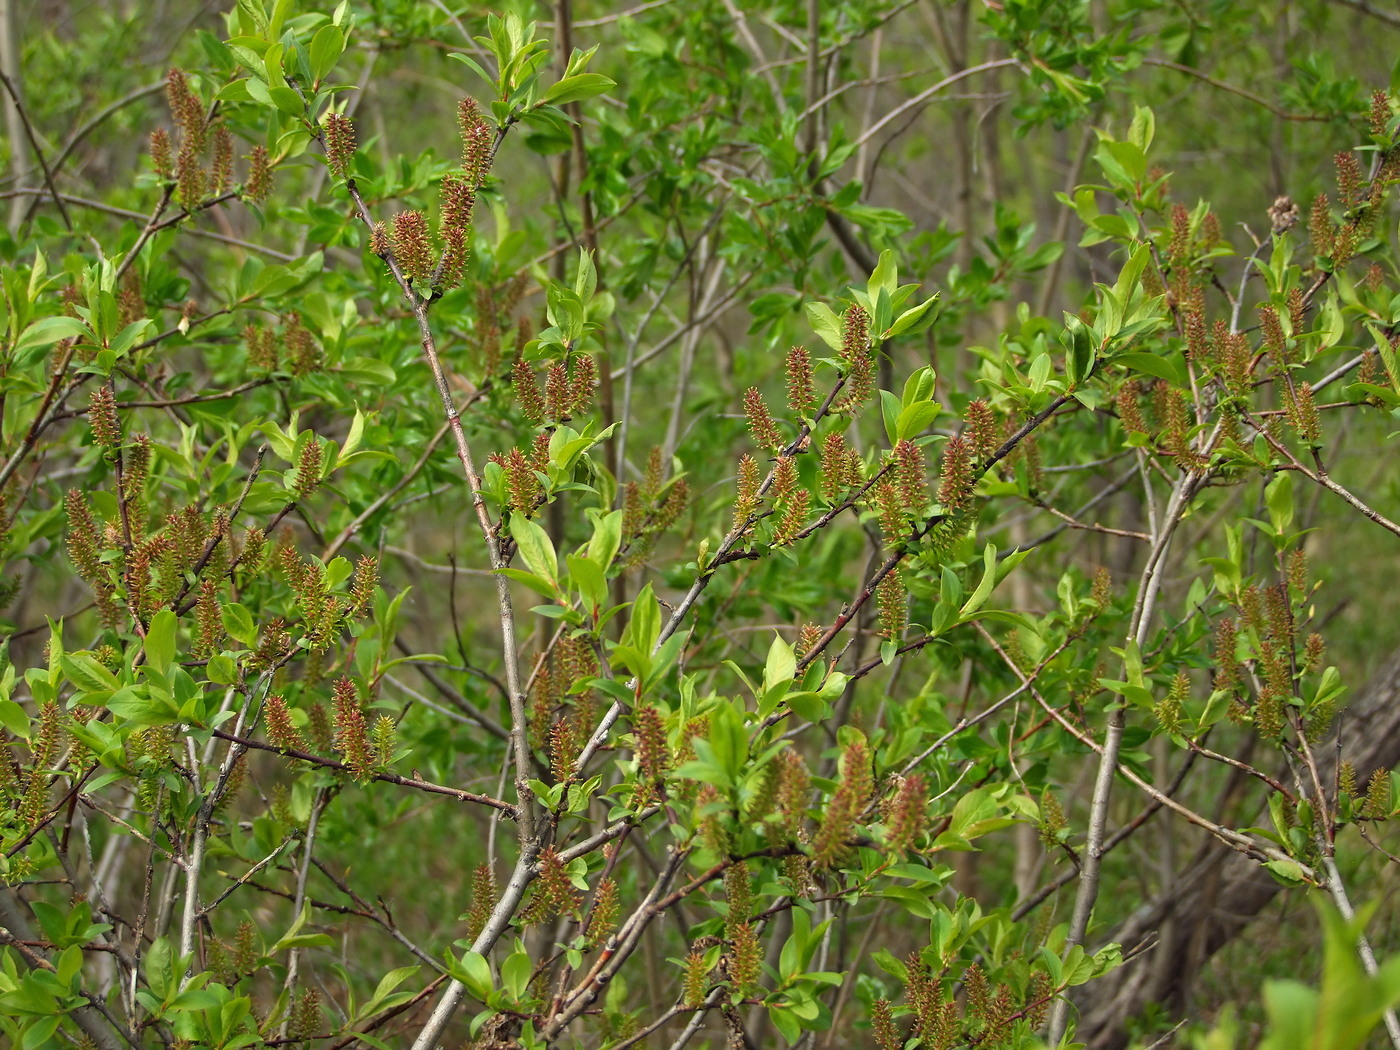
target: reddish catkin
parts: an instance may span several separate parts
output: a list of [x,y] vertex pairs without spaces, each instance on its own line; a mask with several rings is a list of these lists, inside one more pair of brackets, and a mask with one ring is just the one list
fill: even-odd
[[89,421],[94,443],[109,453],[117,449],[123,444],[114,397],[110,386],[103,384],[96,387],[90,396]]
[[216,652],[221,641],[223,631],[218,602],[216,584],[212,579],[201,580],[196,606],[195,656],[202,658],[206,658]]
[[901,778],[886,819],[886,844],[889,849],[897,852],[911,849],[927,829],[927,782],[923,775],[915,773]]
[[1204,317],[1200,311],[1192,310],[1185,315],[1186,348],[1187,358],[1194,362],[1209,362],[1209,345]]
[[1170,232],[1167,250],[1167,259],[1169,267],[1175,272],[1189,269],[1192,250],[1192,239],[1190,233],[1190,215],[1185,205],[1176,202],[1172,209],[1170,219]]
[[1379,89],[1372,91],[1369,115],[1369,123],[1371,134],[1377,138],[1385,138],[1388,134],[1389,123],[1391,118],[1389,99],[1386,91]]
[[1239,665],[1236,656],[1237,636],[1237,625],[1233,619],[1227,617],[1219,620],[1215,626],[1213,651],[1215,664],[1214,687],[1223,691],[1234,692],[1239,689],[1240,681]]
[[555,847],[550,845],[542,851],[539,858],[540,870],[537,882],[537,893],[548,902],[551,914],[576,916],[582,899]]
[[1300,382],[1291,390],[1285,385],[1284,398],[1286,417],[1290,426],[1307,445],[1315,447],[1320,444],[1321,430],[1320,418],[1314,399],[1311,386],[1306,382]]
[[1124,384],[1117,393],[1115,402],[1119,418],[1124,430],[1130,433],[1148,434],[1148,425],[1142,415],[1138,389],[1136,383],[1130,382]]
[[780,500],[778,522],[774,530],[774,543],[780,544],[788,542],[795,538],[805,526],[809,511],[810,495],[804,488],[797,487],[793,489]]
[[758,488],[762,481],[758,473],[758,464],[753,457],[746,453],[739,461],[739,469],[734,488],[734,530],[745,529],[758,507]]
[[894,1021],[890,1002],[885,999],[876,999],[872,1005],[872,1030],[877,1050],[902,1050],[904,1041],[900,1036]]
[[669,764],[669,752],[667,746],[665,727],[660,715],[654,705],[646,704],[635,709],[632,716],[635,740],[635,752],[638,765],[637,782],[634,800],[637,809],[645,807],[657,796]]
[[820,447],[820,477],[822,498],[829,504],[834,504],[850,487],[847,478],[847,466],[849,447],[840,431],[832,431],[823,440]]
[[597,886],[587,928],[587,935],[592,944],[597,945],[605,941],[615,927],[615,921],[620,908],[618,885],[615,879],[608,877],[602,879]]
[[332,112],[325,116],[322,127],[324,139],[325,152],[329,168],[338,179],[344,180],[348,178],[348,170],[356,149],[356,134],[353,122],[347,115]]
[[775,761],[780,764],[776,806],[778,817],[777,827],[786,837],[788,841],[802,841],[805,836],[805,821],[810,789],[810,775],[802,757],[794,748],[786,748]]
[[1314,199],[1309,216],[1308,230],[1315,254],[1322,256],[1331,256],[1335,248],[1336,228],[1330,217],[1329,199],[1325,193],[1319,193]]
[[293,483],[293,495],[298,500],[304,500],[314,493],[320,484],[323,460],[323,451],[319,442],[313,436],[302,448],[298,455],[297,467]]
[[256,204],[262,204],[271,193],[272,185],[270,158],[265,146],[260,145],[255,147],[249,156],[249,171],[244,188],[244,197]]
[[928,495],[926,468],[922,451],[913,441],[906,439],[898,442],[892,451],[895,479],[904,509],[908,513],[915,516],[922,516],[927,507]]
[[765,449],[775,450],[783,446],[782,438],[763,398],[757,387],[749,387],[744,396],[744,405],[751,433],[756,443]]
[[743,998],[748,998],[756,992],[761,974],[763,952],[761,943],[751,923],[745,922],[736,928],[732,937],[730,963],[730,978],[736,992]]
[[969,403],[964,414],[963,435],[970,444],[978,463],[985,463],[996,451],[998,444],[997,426],[991,409],[985,400],[977,399]]
[[884,480],[875,485],[871,494],[871,501],[880,522],[881,529],[887,546],[892,549],[898,547],[907,536],[909,531],[907,522],[903,513],[897,488],[891,481]]
[[464,276],[469,249],[475,201],[474,191],[462,176],[446,175],[440,185],[440,213],[439,232],[445,246],[440,265],[443,282],[449,285],[459,284]]
[[682,1002],[684,1006],[691,1008],[699,1007],[704,1001],[709,985],[707,977],[708,971],[705,965],[705,953],[693,949],[687,956],[684,963]]
[[336,682],[333,691],[335,710],[336,745],[352,775],[359,779],[365,779],[372,770],[374,762],[365,715],[360,703],[355,686],[349,678],[343,677]]
[[544,414],[547,421],[556,423],[568,419],[571,400],[568,372],[563,362],[555,362],[548,367],[546,371],[544,394]]
[[393,221],[393,247],[395,257],[405,275],[412,279],[422,280],[430,275],[433,265],[427,220],[421,212],[414,210],[406,210],[395,215]]
[[288,706],[280,695],[275,695],[268,698],[265,708],[267,738],[274,746],[285,750],[306,751],[306,743],[295,726]]
[[226,124],[220,123],[214,128],[214,150],[211,171],[214,193],[219,194],[225,193],[231,185],[233,165],[233,137]]
[[813,841],[812,862],[817,868],[832,868],[847,856],[851,850],[850,840],[855,832],[858,820],[873,791],[873,779],[868,748],[862,740],[856,740],[845,746],[839,763],[840,779],[836,790],[826,807],[821,824]]
[[512,388],[523,413],[530,422],[536,425],[543,423],[546,417],[545,399],[531,366],[523,359],[517,359],[512,369]]
[[811,414],[817,403],[811,359],[805,347],[799,345],[792,347],[787,356],[786,366],[789,408],[797,417],[804,418]]
[[512,448],[506,458],[504,470],[511,509],[528,517],[532,516],[543,493],[539,479],[535,471],[523,453],[517,448]]
[[876,595],[879,614],[879,636],[889,641],[899,640],[908,626],[907,594],[900,571],[897,567],[882,578],[877,586]]
[[320,369],[321,361],[319,347],[311,333],[302,322],[300,314],[292,311],[284,317],[283,338],[289,370],[299,378],[310,374]]
[[570,387],[570,415],[577,416],[589,410],[592,404],[594,392],[598,384],[597,365],[591,354],[583,353],[575,356],[571,362],[569,383]]
[[1263,348],[1274,357],[1276,364],[1283,365],[1288,364],[1286,341],[1280,317],[1277,311],[1272,305],[1264,304],[1259,309]]
[[835,411],[849,411],[859,406],[873,394],[874,388],[873,366],[870,351],[868,326],[869,318],[863,308],[854,304],[846,311],[843,323],[842,343],[840,355],[846,367],[845,388],[844,395],[832,406]]
[[461,162],[464,175],[469,186],[474,190],[483,184],[490,166],[492,145],[495,135],[486,119],[482,115],[475,99],[469,97],[461,100],[458,107],[458,120],[463,146]]
[[171,67],[166,76],[166,90],[167,100],[173,119],[179,128],[185,141],[197,151],[202,151],[205,144],[206,125],[203,105],[191,89],[183,72]]
[[1337,179],[1340,202],[1345,209],[1352,209],[1362,202],[1363,190],[1365,179],[1359,163],[1353,151],[1347,150],[1336,153],[1334,160],[1337,172]]
[[169,134],[163,127],[151,132],[149,140],[149,148],[153,169],[163,179],[168,180],[174,177],[174,152]]
[[944,450],[938,501],[950,512],[957,512],[967,507],[971,501],[974,480],[971,445],[963,436],[955,436],[948,439]]

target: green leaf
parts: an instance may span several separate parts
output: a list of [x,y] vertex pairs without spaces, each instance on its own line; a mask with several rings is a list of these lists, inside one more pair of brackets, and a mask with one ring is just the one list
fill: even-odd
[[309,48],[309,58],[313,79],[319,83],[333,70],[345,48],[344,34],[337,25],[328,24],[321,27],[314,36]]
[[907,405],[901,410],[895,424],[895,440],[899,441],[915,437],[924,431],[937,417],[941,411],[942,406],[938,403],[930,401],[923,401]]
[[510,522],[510,531],[522,556],[533,573],[557,586],[558,580],[558,567],[557,556],[552,541],[546,531],[532,520],[518,515],[512,515]]
[[1113,355],[1111,363],[1133,371],[1140,372],[1165,380],[1177,388],[1186,388],[1189,384],[1189,380],[1175,358],[1143,352],[1126,352]]
[[501,978],[503,987],[513,999],[520,1000],[525,996],[533,968],[533,963],[529,954],[523,951],[516,951],[509,956],[501,966]]
[[493,979],[489,963],[482,954],[473,950],[467,950],[458,961],[461,981],[471,995],[484,1003],[493,989]]
[[997,547],[989,542],[984,549],[984,573],[978,585],[959,611],[960,618],[965,621],[981,607],[990,596],[996,584],[996,557]]
[[539,104],[562,105],[595,97],[604,94],[616,86],[616,81],[604,75],[596,73],[581,73],[565,77],[547,89]]
[[168,669],[175,655],[176,645],[177,617],[170,609],[161,609],[152,618],[143,643],[143,648],[148,666],[163,675]]
[[249,649],[256,648],[258,633],[256,625],[250,612],[240,603],[228,603],[221,608],[222,623],[228,635]]
[[841,350],[843,338],[842,334],[843,327],[839,318],[825,303],[810,302],[805,305],[805,310],[815,333],[833,350]]
[[77,318],[65,316],[56,316],[39,319],[27,327],[16,342],[12,351],[16,364],[20,367],[26,366],[37,356],[36,352],[64,339],[73,338],[85,338],[91,335],[89,328]]

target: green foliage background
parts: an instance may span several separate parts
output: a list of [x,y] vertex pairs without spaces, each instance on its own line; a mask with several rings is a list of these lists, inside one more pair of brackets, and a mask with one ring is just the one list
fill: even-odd
[[[1251,1046],[1267,1018],[1275,1045],[1358,1046],[1399,993],[1393,965],[1362,981],[1359,928],[1311,905],[1361,909],[1382,960],[1397,938],[1386,703],[1344,704],[1392,655],[1399,491],[1388,457],[1400,387],[1395,239],[1400,18],[1369,2],[642,3],[629,11],[568,1],[506,13],[451,2],[239,3],[227,12],[171,3],[4,5],[1,67],[16,98],[5,141],[0,473],[5,563],[0,1026],[14,1046],[581,1045],[1033,1046],[1046,1039]],[[1287,889],[1200,981],[1214,943],[1210,898],[1139,943],[1119,942],[1144,908],[1189,897],[1187,878],[1214,849],[1223,882],[1255,865]],[[833,482],[833,434],[862,462],[854,485]],[[455,230],[469,246],[461,274],[435,260]],[[745,504],[746,469],[774,480]]]

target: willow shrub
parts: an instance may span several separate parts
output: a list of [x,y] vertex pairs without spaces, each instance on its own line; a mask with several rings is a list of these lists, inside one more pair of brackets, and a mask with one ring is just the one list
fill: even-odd
[[[928,364],[1015,281],[1034,283],[1062,252],[1008,212],[971,266],[954,266],[941,290],[900,281],[952,251],[949,237],[905,241],[908,221],[841,180],[855,143],[783,118],[752,136],[763,169],[723,180],[684,152],[705,143],[636,139],[635,166],[590,174],[575,232],[535,257],[511,151],[585,151],[645,117],[649,88],[603,75],[621,55],[575,51],[564,64],[519,16],[490,17],[477,48],[453,52],[482,88],[419,156],[360,147],[346,52],[375,46],[355,10],[297,14],[242,0],[193,64],[166,77],[168,110],[127,193],[146,217],[117,223],[40,185],[4,268],[2,547],[26,621],[10,623],[2,692],[0,1024],[12,1046],[624,1046],[822,1040],[882,1047],[1023,1046],[1074,1031],[1066,996],[1124,962],[1093,909],[1122,915],[1138,884],[1111,852],[1151,816],[1196,827],[1349,916],[1354,896],[1335,859],[1339,834],[1395,811],[1390,774],[1325,763],[1345,682],[1327,656],[1308,546],[1352,512],[1400,536],[1381,503],[1333,478],[1328,455],[1342,430],[1400,406],[1392,190],[1400,171],[1396,107],[1383,91],[1339,118],[1356,145],[1336,155],[1336,190],[1301,205],[1281,197],[1252,244],[1205,204],[1174,199],[1148,107],[1096,136],[1088,183],[1063,197],[1104,280],[1057,320],[1022,306],[944,377]],[[743,289],[764,354],[739,363],[733,393],[648,364],[650,318],[704,292],[686,266],[729,249],[674,236],[724,189],[753,207],[723,221],[755,262]],[[1025,59],[1030,120],[1087,121],[1123,62],[1120,42],[1009,1],[987,28]],[[1361,997],[1344,1014],[1370,1027],[1397,992],[1357,929],[1328,918],[1329,978]],[[848,285],[811,266],[827,229],[869,255],[870,272]],[[1222,767],[1240,772],[1268,822],[1246,828],[1214,795]],[[1040,891],[969,860],[979,850],[1055,867]],[[264,225],[255,244],[198,221],[245,210]],[[1307,988],[1276,986],[1269,1009],[1286,1029],[1289,1001],[1319,1012]],[[405,574],[423,562],[450,573],[450,585],[407,590]],[[1112,576],[1080,535],[1127,550]],[[662,63],[666,49],[638,28],[637,63]]]

